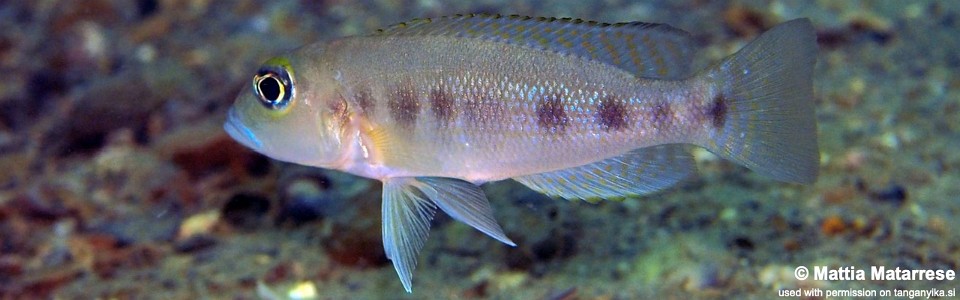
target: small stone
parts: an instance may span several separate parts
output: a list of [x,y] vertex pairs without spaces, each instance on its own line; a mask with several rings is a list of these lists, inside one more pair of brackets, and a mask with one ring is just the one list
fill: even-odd
[[571,232],[553,232],[544,239],[538,242],[533,244],[532,249],[535,258],[539,261],[550,261],[548,260],[567,258],[573,256],[576,250],[576,238]]
[[829,236],[834,236],[839,234],[845,231],[847,226],[845,222],[841,217],[834,215],[835,216],[830,216],[823,220],[821,224],[821,231],[824,235]]
[[729,283],[729,276],[728,272],[723,272],[722,268],[714,264],[707,263],[692,267],[683,275],[683,288],[688,291],[693,292],[711,294],[711,292],[716,292],[724,288]]
[[898,136],[893,132],[886,132],[878,138],[879,144],[884,147],[891,150],[896,150],[900,147],[900,142]]
[[929,219],[927,226],[931,231],[939,234],[943,234],[949,232],[949,227],[945,219],[939,216],[934,216]]
[[736,209],[727,207],[729,208],[727,208],[723,209],[719,215],[719,219],[724,221],[727,222],[732,222],[737,220],[738,213]]
[[246,229],[248,230],[256,228],[260,224],[263,217],[269,210],[270,206],[270,201],[262,196],[242,193],[232,196],[222,209],[221,213],[225,221],[235,228]]
[[501,291],[513,289],[519,287],[526,282],[529,276],[526,272],[506,272],[504,273],[500,273],[493,277],[492,280],[493,285],[495,286],[497,290]]
[[304,281],[297,284],[291,288],[288,292],[288,297],[291,299],[315,299],[317,296],[317,291],[316,287],[312,282],[308,281]]
[[344,225],[334,224],[331,236],[323,242],[323,246],[331,260],[339,264],[353,267],[361,269],[382,266],[389,263],[383,250],[379,228],[375,228],[380,224],[372,222],[360,222]]
[[734,238],[731,242],[730,245],[736,248],[747,251],[751,251],[755,249],[755,245],[753,241],[748,237],[744,236]]
[[903,11],[903,17],[910,19],[915,19],[924,15],[925,5],[921,2],[916,2],[905,7]]
[[796,239],[791,238],[786,240],[782,243],[782,246],[785,251],[789,251],[792,252],[797,251],[801,249],[802,243]]
[[148,44],[144,44],[136,48],[135,57],[142,63],[150,63],[154,61],[157,56],[157,52],[156,48],[152,45]]
[[761,12],[743,6],[737,5],[728,9],[723,12],[723,19],[728,30],[741,37],[751,37],[755,36],[766,29],[769,23]]
[[849,151],[845,153],[842,162],[844,168],[848,171],[856,171],[860,169],[864,164],[866,160],[866,156],[865,152],[858,149],[854,149]]
[[17,255],[9,254],[5,254],[0,257],[0,276],[7,278],[15,278],[20,275],[24,272],[24,261]]
[[200,213],[192,216],[183,221],[180,226],[177,237],[179,239],[186,239],[198,234],[208,233],[218,221],[220,217],[220,212],[215,210]]
[[848,81],[848,91],[852,93],[857,95],[861,95],[865,92],[866,84],[865,80],[863,78],[859,77],[854,77],[854,78]]
[[190,253],[199,251],[210,248],[216,245],[217,241],[216,239],[208,235],[203,234],[201,235],[195,235],[188,238],[175,243],[174,248],[176,252],[183,253]]
[[907,193],[906,189],[902,186],[898,184],[892,184],[885,189],[872,193],[872,198],[877,201],[883,202],[887,202],[892,203],[898,205],[902,205],[906,201],[907,197]]
[[832,188],[825,191],[822,196],[822,200],[826,203],[831,204],[836,204],[848,201],[849,200],[856,196],[856,191],[853,187],[847,186],[842,186],[840,187]]
[[328,188],[323,185],[321,181],[326,179],[313,176],[304,176],[290,181],[285,187],[276,221],[278,223],[284,223],[289,222],[295,225],[299,225],[320,219],[326,216],[334,214],[337,210],[337,206],[335,202],[328,193],[324,191]]

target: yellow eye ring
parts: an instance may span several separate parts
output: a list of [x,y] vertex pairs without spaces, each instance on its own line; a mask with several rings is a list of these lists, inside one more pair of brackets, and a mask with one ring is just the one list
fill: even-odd
[[288,105],[294,94],[294,87],[292,78],[286,68],[278,66],[263,66],[253,78],[253,92],[262,105],[269,109],[274,110],[282,109]]

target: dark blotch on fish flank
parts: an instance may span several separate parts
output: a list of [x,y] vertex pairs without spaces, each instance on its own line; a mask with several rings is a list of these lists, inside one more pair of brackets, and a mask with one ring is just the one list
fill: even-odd
[[597,107],[597,120],[603,129],[607,131],[618,130],[626,128],[628,124],[626,107],[622,101],[612,96],[611,96],[604,99]]
[[710,117],[712,118],[712,123],[715,128],[721,128],[724,126],[727,115],[727,99],[721,94],[717,94],[714,98],[711,106],[708,112]]
[[567,123],[567,116],[562,101],[562,96],[557,94],[554,95],[544,96],[537,108],[537,116],[538,124],[541,128],[548,129],[555,129],[559,131],[564,129]]
[[390,100],[390,109],[391,117],[400,125],[409,128],[415,124],[419,113],[419,104],[414,90],[408,85],[400,85],[393,94]]
[[452,121],[453,113],[453,99],[441,89],[436,89],[430,92],[430,100],[431,108],[436,119],[440,121],[440,123],[448,123]]

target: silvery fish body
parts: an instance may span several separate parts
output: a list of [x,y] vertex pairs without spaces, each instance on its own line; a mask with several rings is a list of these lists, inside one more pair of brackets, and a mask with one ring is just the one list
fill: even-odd
[[773,28],[735,54],[708,69],[694,73],[689,66],[696,47],[686,32],[665,25],[641,23],[606,24],[565,19],[469,15],[409,21],[372,34],[310,45],[265,63],[231,109],[225,129],[241,143],[276,159],[344,171],[384,181],[383,218],[384,247],[408,292],[417,254],[424,244],[436,208],[500,241],[513,246],[493,217],[491,208],[477,184],[512,178],[539,192],[568,199],[592,200],[645,194],[671,186],[691,174],[695,168],[686,145],[697,145],[780,181],[807,183],[815,180],[819,160],[812,97],[812,70],[816,56],[815,39],[809,20],[794,20]]

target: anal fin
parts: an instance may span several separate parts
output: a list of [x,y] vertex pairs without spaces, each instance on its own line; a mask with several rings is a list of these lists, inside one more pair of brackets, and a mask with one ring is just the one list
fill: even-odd
[[550,172],[517,177],[513,179],[538,192],[567,199],[580,199],[590,201],[636,195],[646,194],[667,188],[686,178],[695,168],[692,158],[683,145],[661,145],[657,146],[637,149],[625,154],[586,165]]

